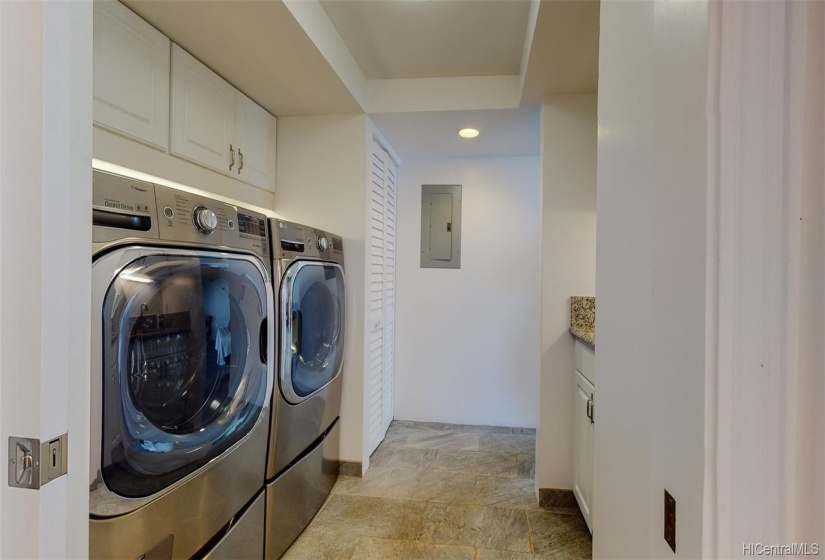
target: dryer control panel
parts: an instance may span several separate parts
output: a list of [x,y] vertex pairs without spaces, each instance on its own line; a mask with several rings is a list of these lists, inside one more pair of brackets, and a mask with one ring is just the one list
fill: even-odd
[[241,249],[257,253],[266,263],[270,257],[266,215],[257,212],[200,195],[156,184],[140,181],[106,172],[95,170],[93,174],[93,243],[115,242],[127,239],[151,239],[165,242],[214,246],[218,248]]
[[273,259],[312,258],[333,261],[343,265],[343,241],[341,237],[312,227],[278,219],[270,219],[270,226],[272,233]]

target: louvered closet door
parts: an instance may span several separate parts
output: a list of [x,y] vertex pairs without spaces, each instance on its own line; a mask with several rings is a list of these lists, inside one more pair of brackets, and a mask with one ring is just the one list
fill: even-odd
[[385,200],[384,243],[384,298],[383,347],[384,364],[383,369],[383,430],[385,434],[393,418],[394,347],[394,305],[395,283],[396,237],[396,166],[385,153]]
[[373,452],[385,435],[383,416],[384,386],[383,374],[384,368],[384,335],[383,331],[384,313],[384,297],[385,281],[384,272],[385,234],[385,168],[383,150],[373,141],[371,160],[371,170],[367,186],[370,199],[370,210],[369,215],[370,225],[368,241],[370,248],[368,296],[369,300],[368,347],[368,414],[369,454]]
[[374,141],[372,146],[370,174],[367,187],[370,204],[369,216],[370,224],[368,241],[370,250],[368,265],[369,289],[368,293],[369,313],[367,348],[368,417],[369,451],[370,455],[383,439],[393,416],[394,324],[395,243],[396,229],[396,168],[387,153]]

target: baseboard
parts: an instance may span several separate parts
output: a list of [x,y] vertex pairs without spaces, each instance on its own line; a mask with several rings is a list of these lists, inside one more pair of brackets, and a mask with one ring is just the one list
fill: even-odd
[[339,476],[358,477],[362,477],[362,463],[354,461],[339,461]]
[[539,503],[540,507],[550,509],[566,509],[578,511],[579,507],[572,490],[557,489],[549,488],[539,488]]

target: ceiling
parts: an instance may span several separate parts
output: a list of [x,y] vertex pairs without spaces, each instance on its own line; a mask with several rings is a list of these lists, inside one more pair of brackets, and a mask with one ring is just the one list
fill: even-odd
[[393,79],[473,76],[519,75],[531,0],[477,1],[457,0],[321,0],[321,5],[367,79]]
[[537,17],[526,65],[522,94],[522,104],[538,104],[545,95],[592,93],[597,92],[598,72],[599,29],[600,4],[596,1],[567,1],[542,1]]
[[125,5],[247,95],[276,116],[361,113],[363,109],[282,1],[259,1],[121,0]]
[[[540,107],[524,107],[526,108],[473,111],[447,111],[412,113],[391,113],[372,115],[372,120],[395,150],[403,158],[462,157],[495,157],[538,156],[540,148]],[[464,139],[458,136],[458,130],[469,126],[482,132],[476,139]]]
[[[543,95],[595,93],[598,75],[599,0],[122,0],[126,5],[277,117],[307,115],[368,113],[401,157],[538,155],[540,142],[540,103]],[[460,140],[456,133],[462,126],[476,126],[483,134],[472,141]]]

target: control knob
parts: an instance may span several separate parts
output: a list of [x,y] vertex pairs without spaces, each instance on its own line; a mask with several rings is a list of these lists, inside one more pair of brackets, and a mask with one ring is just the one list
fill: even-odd
[[205,234],[211,234],[216,229],[218,222],[216,214],[204,206],[200,205],[194,209],[193,218],[194,222],[198,230]]
[[325,251],[328,249],[329,245],[328,239],[325,237],[319,237],[318,240],[318,246],[321,251]]

